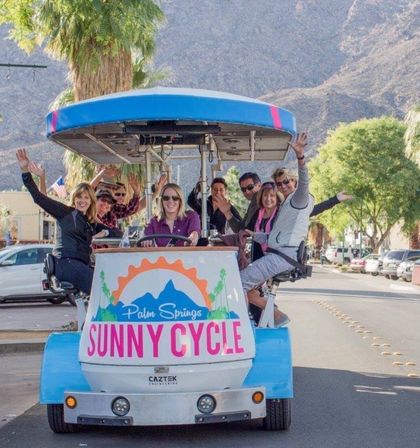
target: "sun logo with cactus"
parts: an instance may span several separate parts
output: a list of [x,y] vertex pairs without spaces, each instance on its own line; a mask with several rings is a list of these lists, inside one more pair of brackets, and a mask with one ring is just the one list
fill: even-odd
[[[136,322],[145,321],[149,322],[174,321],[238,319],[237,314],[229,309],[229,299],[226,285],[227,273],[224,268],[220,269],[218,279],[210,294],[207,289],[208,281],[198,277],[196,268],[186,268],[181,260],[170,262],[162,255],[154,263],[144,258],[139,265],[129,265],[126,275],[117,277],[117,286],[112,292],[107,284],[104,271],[100,271],[101,295],[99,302],[99,307],[92,321],[132,321]],[[151,294],[152,289],[157,292]],[[143,294],[138,295],[141,289]]]

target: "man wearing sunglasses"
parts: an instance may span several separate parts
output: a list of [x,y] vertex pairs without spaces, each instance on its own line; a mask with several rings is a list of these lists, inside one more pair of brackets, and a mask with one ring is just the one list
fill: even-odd
[[[218,233],[222,235],[226,233],[226,222],[227,220],[224,214],[218,207],[216,204],[216,200],[220,197],[226,199],[225,197],[227,189],[227,184],[224,178],[220,177],[213,178],[211,185],[211,194],[207,200],[207,214],[209,225],[209,229],[216,229]],[[201,216],[202,204],[202,200],[197,196],[200,192],[200,182],[198,182],[194,189],[190,193],[187,200],[188,205]],[[235,219],[239,221],[242,219],[239,213],[235,207],[230,206],[230,211]]]
[[250,203],[244,217],[237,216],[233,212],[231,203],[225,197],[218,197],[214,199],[214,202],[219,209],[225,216],[232,230],[237,233],[241,230],[246,229],[251,219],[254,215],[258,208],[256,193],[261,189],[261,182],[259,177],[256,173],[248,172],[242,175],[239,179],[240,188],[244,196]]

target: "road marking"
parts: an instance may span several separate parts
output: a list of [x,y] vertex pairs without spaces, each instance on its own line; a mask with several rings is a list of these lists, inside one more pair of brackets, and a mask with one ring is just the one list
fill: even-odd
[[[380,340],[386,340],[384,337],[372,335],[372,331],[368,330],[363,330],[365,327],[351,317],[342,312],[340,309],[325,301],[317,301],[317,303],[343,323],[347,324],[348,328],[352,328],[355,333],[359,333],[363,339],[377,341],[370,344],[373,347],[382,347],[384,348],[391,347],[391,343],[386,342],[380,343]],[[412,361],[405,362],[397,361],[393,361],[392,366],[416,366],[416,363]],[[382,351],[381,356],[403,356],[403,353],[399,351],[389,352],[391,351]],[[407,373],[407,377],[412,378],[419,378],[420,375],[414,372]],[[367,392],[367,390],[359,390],[359,392]]]

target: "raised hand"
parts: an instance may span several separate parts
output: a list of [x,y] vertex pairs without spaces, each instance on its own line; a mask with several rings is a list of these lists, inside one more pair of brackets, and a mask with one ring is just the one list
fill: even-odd
[[305,149],[308,143],[307,142],[307,134],[305,133],[299,133],[294,141],[290,142],[290,145],[294,151],[298,159],[302,159],[304,155]]
[[45,168],[41,165],[37,165],[35,162],[31,161],[30,160],[28,167],[28,169],[31,173],[36,175],[41,178],[41,177],[45,177]]
[[128,175],[128,180],[129,184],[133,191],[135,195],[139,196],[141,191],[141,188],[140,183],[136,176],[136,175],[131,173],[131,174]]
[[231,210],[231,202],[222,196],[214,196],[213,199],[214,204],[224,215],[228,214]]
[[116,177],[120,175],[120,169],[112,165],[109,166],[104,168],[104,176],[112,178]]
[[167,182],[167,175],[165,172],[163,175],[162,173],[159,179],[155,184],[155,193],[158,194],[159,194],[163,187]]
[[22,172],[28,172],[29,170],[29,165],[30,161],[27,155],[25,147],[17,150],[16,155],[18,162]]
[[352,195],[347,194],[344,192],[339,192],[337,195],[337,199],[341,202],[342,202],[354,199],[354,196]]

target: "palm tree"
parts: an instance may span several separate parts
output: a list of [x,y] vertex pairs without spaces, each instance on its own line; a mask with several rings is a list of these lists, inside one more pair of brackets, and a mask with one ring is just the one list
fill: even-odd
[[12,23],[10,35],[21,48],[29,52],[37,45],[43,45],[45,52],[56,58],[68,62],[73,89],[75,102],[109,93],[132,89],[133,83],[133,71],[132,52],[140,53],[145,58],[152,56],[155,48],[155,35],[158,25],[165,17],[155,0],[22,0],[18,2],[11,0],[6,0],[0,3],[0,23]]
[[[63,92],[53,105],[55,106],[74,101],[78,101],[110,93],[129,90],[134,87],[147,85],[150,79],[145,68],[154,53],[156,31],[165,16],[155,0],[52,0],[5,0],[0,2],[0,23],[11,23],[10,37],[23,49],[29,52],[37,45],[42,45],[45,51],[52,56],[68,63],[72,88]],[[92,176],[94,168],[92,164],[67,151],[65,158],[65,164],[68,170],[68,178],[72,184]],[[127,169],[140,173],[139,167],[131,167]]]

